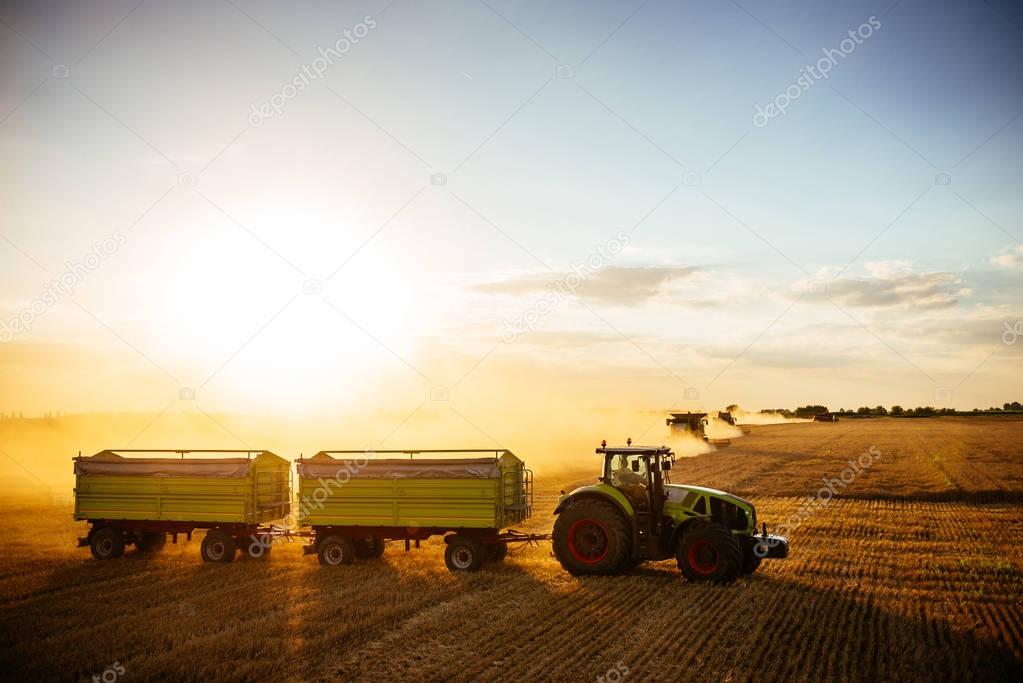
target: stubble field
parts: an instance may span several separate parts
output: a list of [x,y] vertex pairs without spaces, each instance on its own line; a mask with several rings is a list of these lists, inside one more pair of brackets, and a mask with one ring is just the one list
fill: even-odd
[[[784,561],[766,561],[757,573],[728,586],[686,584],[671,561],[644,565],[626,576],[576,578],[563,572],[546,545],[521,549],[500,565],[487,565],[477,574],[451,574],[445,569],[439,540],[407,554],[398,543],[389,544],[383,559],[339,568],[322,568],[295,543],[275,548],[270,558],[210,566],[199,561],[197,539],[148,557],[130,550],[121,561],[97,562],[74,544],[85,525],[71,521],[70,508],[10,499],[0,503],[5,526],[0,542],[0,674],[4,680],[195,680],[606,680],[925,680],[1020,680],[1023,664],[1023,422],[986,419],[880,420],[761,426],[720,452],[679,460],[672,473],[674,481],[716,486],[750,498],[769,525],[788,525],[793,555]],[[549,531],[558,489],[594,476],[585,472],[555,474],[541,471],[536,478],[535,514],[524,530]],[[820,493],[826,479],[841,481],[843,468],[873,447],[877,456],[848,483],[833,485],[835,496]]]

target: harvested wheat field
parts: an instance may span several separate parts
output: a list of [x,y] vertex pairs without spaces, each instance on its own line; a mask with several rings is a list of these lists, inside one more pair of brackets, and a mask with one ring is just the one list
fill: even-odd
[[[622,577],[573,577],[562,570],[546,545],[519,549],[505,562],[472,574],[447,572],[438,539],[411,553],[390,543],[383,558],[344,567],[321,567],[295,543],[276,548],[269,559],[213,565],[200,562],[197,541],[171,546],[152,558],[129,551],[121,561],[96,562],[74,544],[84,525],[71,522],[71,509],[10,500],[2,504],[6,526],[0,558],[0,670],[6,680],[89,680],[118,665],[129,680],[519,680],[925,680],[1019,680],[1023,673],[1023,548],[1022,423],[982,419],[883,420],[760,426],[725,450],[676,462],[672,480],[721,487],[751,498],[768,524],[790,522],[791,557],[765,562],[757,573],[726,586],[686,584],[672,562],[648,563]],[[547,532],[558,489],[590,475],[560,475],[538,472],[535,514],[524,529]],[[873,464],[807,513],[807,499],[872,446]]]

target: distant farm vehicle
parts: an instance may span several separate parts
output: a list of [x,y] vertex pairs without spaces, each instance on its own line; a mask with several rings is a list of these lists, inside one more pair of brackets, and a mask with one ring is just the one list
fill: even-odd
[[788,541],[784,537],[767,534],[766,523],[761,534],[757,534],[756,510],[751,502],[720,491],[697,486],[669,484],[669,473],[675,456],[668,447],[607,447],[605,443],[595,452],[603,457],[603,471],[597,484],[582,487],[561,496],[555,511],[557,517],[552,535],[554,554],[565,569],[573,574],[613,574],[623,572],[645,561],[657,561],[674,557],[683,575],[691,581],[731,582],[741,575],[754,573],[763,558],[785,558],[788,553]]
[[[154,552],[163,548],[169,534],[175,544],[183,534],[190,540],[195,529],[207,530],[201,546],[202,560],[210,562],[231,562],[239,550],[255,558],[268,555],[276,531],[265,523],[287,516],[290,510],[291,487],[290,462],[268,451],[150,450],[107,450],[88,457],[74,458],[76,477],[74,519],[88,521],[91,526],[87,536],[79,539],[79,547],[89,546],[94,559],[104,560],[122,557],[126,546],[135,545],[140,552]],[[177,457],[140,457],[174,453]],[[206,458],[212,454],[241,456]]]
[[813,421],[818,422],[838,422],[839,418],[836,414],[832,413],[819,413],[814,415]]
[[[321,565],[351,564],[354,559],[380,557],[388,540],[403,540],[406,550],[433,535],[445,535],[445,562],[450,571],[478,571],[485,561],[501,561],[507,556],[509,544],[544,540],[549,537],[502,530],[529,518],[532,505],[532,474],[521,460],[507,450],[432,450],[424,451],[376,451],[370,459],[364,451],[323,451],[308,459],[298,459],[300,526],[311,527],[312,542],[303,548],[305,554],[316,554]],[[417,457],[423,454],[446,457]],[[378,455],[403,456],[382,458]]]
[[666,421],[667,425],[673,432],[691,434],[715,446],[728,446],[731,442],[729,438],[712,438],[705,433],[709,422],[708,413],[672,413]]

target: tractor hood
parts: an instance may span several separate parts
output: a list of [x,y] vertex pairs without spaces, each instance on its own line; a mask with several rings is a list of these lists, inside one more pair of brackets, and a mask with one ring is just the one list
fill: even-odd
[[690,485],[674,484],[670,484],[665,487],[668,501],[675,502],[679,502],[690,492],[694,492],[722,499],[726,501],[744,508],[753,509],[754,507],[751,502],[734,495],[718,490],[712,488]]

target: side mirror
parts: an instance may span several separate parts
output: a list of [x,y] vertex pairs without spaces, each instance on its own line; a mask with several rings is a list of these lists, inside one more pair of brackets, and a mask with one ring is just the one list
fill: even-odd
[[661,467],[662,471],[667,471],[671,470],[672,466],[672,462],[666,460],[661,463]]
[[631,468],[634,473],[638,473],[640,469],[640,464],[638,460],[633,460],[631,463]]

